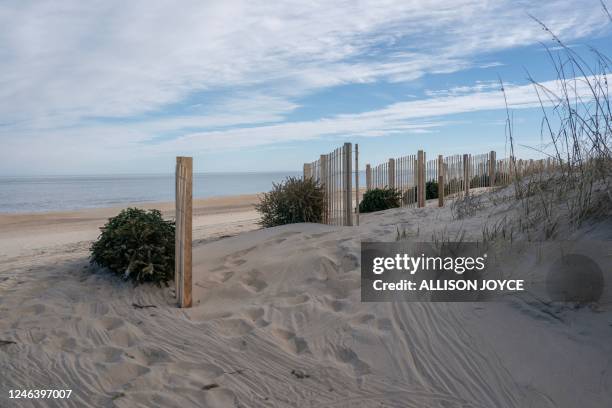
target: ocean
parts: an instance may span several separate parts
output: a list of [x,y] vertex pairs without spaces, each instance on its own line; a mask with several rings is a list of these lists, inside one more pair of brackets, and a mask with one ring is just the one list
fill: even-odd
[[[165,202],[174,200],[175,183],[173,174],[156,175],[129,175],[14,177],[0,177],[0,213],[20,213],[70,210],[116,206],[122,204],[140,202]],[[279,182],[289,176],[301,176],[301,172],[270,172],[268,173],[206,173],[194,174],[194,198],[257,193],[271,190],[273,182]]]

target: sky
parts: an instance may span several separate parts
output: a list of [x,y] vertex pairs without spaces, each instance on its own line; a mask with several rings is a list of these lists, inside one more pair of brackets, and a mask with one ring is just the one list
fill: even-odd
[[[359,143],[361,163],[377,163],[424,149],[430,158],[439,154],[480,153],[496,150],[499,156],[507,153],[505,125],[506,113],[500,80],[504,83],[517,143],[529,146],[540,145],[541,110],[528,76],[554,87],[555,74],[545,47],[557,52],[550,35],[531,16],[540,20],[571,49],[587,56],[591,46],[612,57],[612,25],[599,0],[564,1],[469,0],[443,1],[378,0],[368,1],[273,1],[82,1],[62,0],[0,2],[0,176],[75,174],[172,173],[176,155],[193,156],[195,172],[244,172],[296,170],[346,142]],[[530,148],[519,152],[526,157],[535,154]]]

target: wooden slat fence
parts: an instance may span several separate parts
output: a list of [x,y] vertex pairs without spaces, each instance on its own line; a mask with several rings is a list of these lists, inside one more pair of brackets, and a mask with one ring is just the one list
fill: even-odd
[[[358,222],[356,201],[358,201],[358,182],[357,155],[355,155],[355,171],[353,171],[353,147],[351,143],[347,143],[327,154],[321,155],[319,159],[313,162],[304,164],[304,178],[312,178],[323,186],[326,197],[326,210],[323,216],[323,222],[330,225],[350,226]],[[357,145],[355,145],[355,153],[357,153]],[[354,190],[352,185],[357,186]]]
[[[432,157],[428,161],[424,151],[420,150],[414,154],[389,159],[376,165],[365,164],[365,183],[366,191],[377,188],[392,187],[397,189],[402,193],[401,207],[425,207],[427,199],[437,198],[439,207],[444,206],[445,199],[470,194],[470,189],[488,188],[507,185],[517,178],[545,171],[554,171],[559,165],[554,159],[540,160],[517,160],[510,157],[498,158],[495,151],[475,154],[461,154]],[[325,188],[327,200],[327,209],[324,219],[325,223],[333,225],[358,225],[359,181],[357,146],[355,144],[355,167],[351,170],[352,145],[348,143],[327,154],[320,156],[319,160],[304,164],[304,177],[310,177],[320,182]],[[354,201],[350,195],[354,192]]]
[[[440,155],[427,161],[425,152],[420,151],[415,154],[392,159],[374,166],[366,163],[366,170],[367,190],[389,186],[397,188],[402,194],[402,206],[411,206],[424,207],[426,199],[438,198],[438,206],[443,207],[445,199],[467,194],[473,189],[507,185],[517,177],[521,177],[543,171],[551,171],[557,167],[553,159],[543,160],[513,160],[509,158],[497,158],[496,152],[473,154],[461,154],[446,156]],[[426,195],[429,187],[430,193]]]

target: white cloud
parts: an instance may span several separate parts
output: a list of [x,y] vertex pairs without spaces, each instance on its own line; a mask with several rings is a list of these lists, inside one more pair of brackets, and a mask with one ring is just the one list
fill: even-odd
[[[448,124],[448,115],[491,110],[505,109],[505,100],[499,83],[479,82],[473,86],[435,92],[429,98],[395,103],[384,108],[357,114],[345,114],[312,121],[306,121],[205,132],[194,132],[180,138],[162,143],[155,148],[161,151],[172,151],[181,150],[195,152],[226,148],[235,148],[295,140],[304,140],[335,136],[353,137],[358,136],[381,136],[397,133],[421,133],[431,131],[440,126]],[[540,107],[540,99],[533,85],[517,85],[503,84],[510,109],[524,109]],[[562,95],[560,82],[553,80],[539,83],[541,102],[548,107],[558,102],[557,96]],[[592,95],[589,87],[584,79],[570,80],[565,85],[569,87],[570,94],[588,100]]]
[[[68,164],[79,167],[91,165],[92,157],[117,168],[137,156],[141,160],[183,154],[196,155],[204,153],[260,146],[271,146],[277,143],[327,138],[366,137],[377,137],[395,134],[419,134],[431,132],[442,126],[450,125],[455,122],[450,115],[505,108],[505,101],[499,85],[483,82],[451,92],[445,90],[438,93],[433,92],[431,97],[394,103],[383,108],[356,114],[343,114],[307,121],[267,123],[277,120],[278,116],[255,112],[253,116],[224,115],[197,117],[174,117],[117,125],[94,125],[70,129],[54,130],[44,133],[26,133],[24,138],[9,139],[3,144],[8,159],[0,165],[0,171],[10,169],[17,164],[27,162],[59,167]],[[525,109],[540,107],[540,101],[533,85],[504,85],[510,109]],[[591,96],[590,90],[584,80],[570,80],[565,84],[571,87],[570,92],[586,100]],[[183,129],[185,134],[175,139],[151,141],[150,133],[159,130]],[[547,81],[539,84],[554,93],[560,94],[560,84],[556,81]],[[543,103],[547,106],[554,105],[555,99],[541,92]],[[222,129],[206,131],[189,131],[199,127],[216,127]],[[241,123],[245,126],[222,128],[228,124]],[[293,107],[279,104],[280,112]],[[49,149],[48,146],[61,146],[61,149]]]
[[416,2],[398,0],[294,2],[206,1],[195,0],[178,3],[170,1],[26,2],[4,3],[0,8],[0,85],[0,116],[3,122],[30,120],[34,117],[58,116],[68,122],[91,116],[125,117],[161,109],[168,104],[179,102],[195,91],[226,89],[256,85],[275,95],[297,96],[314,89],[344,83],[373,81],[382,78],[393,80],[410,80],[429,72],[448,72],[468,66],[472,55],[529,43],[546,38],[546,34],[526,17],[526,10],[539,16],[561,35],[569,39],[584,35],[602,26],[605,17],[597,7],[577,7],[574,1],[555,1],[534,5],[525,2],[461,0],[451,3],[439,0]]

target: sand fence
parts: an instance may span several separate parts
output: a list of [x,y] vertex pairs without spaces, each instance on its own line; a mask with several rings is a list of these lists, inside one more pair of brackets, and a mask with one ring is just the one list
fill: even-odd
[[[512,157],[498,159],[495,151],[477,154],[459,154],[446,156],[440,155],[427,161],[426,152],[420,149],[416,153],[389,159],[376,165],[365,164],[365,181],[366,191],[378,188],[391,187],[401,191],[401,207],[425,207],[427,199],[438,197],[438,207],[444,207],[445,199],[469,194],[471,189],[489,188],[507,185],[517,178],[543,171],[550,171],[558,165],[555,159],[529,160],[518,160]],[[351,142],[345,144],[329,153],[321,155],[319,159],[303,165],[303,177],[312,179],[320,183],[326,191],[327,208],[323,218],[325,224],[346,226],[359,225],[359,183],[360,171],[358,161],[358,144],[353,150]]]

